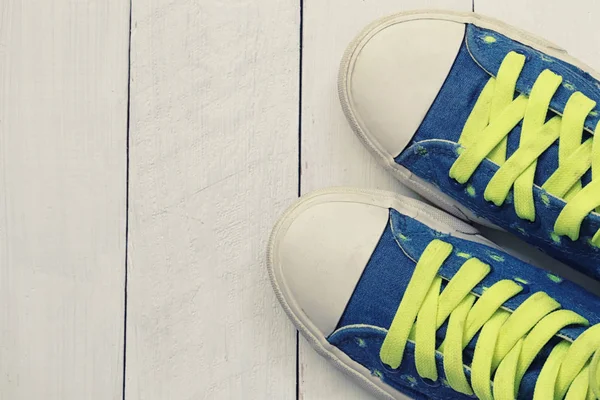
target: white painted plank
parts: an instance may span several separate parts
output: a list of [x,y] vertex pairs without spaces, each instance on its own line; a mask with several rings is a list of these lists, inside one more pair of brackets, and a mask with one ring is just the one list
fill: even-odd
[[247,399],[295,399],[295,331],[276,301],[264,266],[266,243],[272,224],[297,196],[298,135],[299,7],[295,0],[205,1],[135,0],[133,6],[131,123],[130,215],[126,390],[126,400]]
[[[329,1],[305,0],[304,13],[304,24],[302,136],[302,165],[301,186],[303,194],[322,187],[343,185],[384,189],[415,197],[417,196],[401,185],[380,166],[348,126],[340,107],[337,92],[337,72],[342,55],[350,41],[369,23],[378,18],[401,11],[418,8],[438,8],[471,11],[471,0],[412,0],[399,2],[395,0],[371,0],[359,1],[335,0]],[[307,400],[334,399],[366,399],[372,397],[315,353],[305,340],[300,341],[300,398]]]
[[20,400],[37,399],[60,400],[99,399],[118,399],[122,398],[123,312],[125,240],[127,76],[129,11],[128,2],[109,0],[95,2],[3,0],[0,4],[0,302],[0,398]]

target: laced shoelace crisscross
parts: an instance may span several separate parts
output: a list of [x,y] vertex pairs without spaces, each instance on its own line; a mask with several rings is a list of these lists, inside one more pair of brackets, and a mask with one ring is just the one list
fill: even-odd
[[[566,236],[575,241],[579,239],[581,225],[587,215],[600,207],[600,139],[594,141],[595,135],[583,141],[586,119],[597,104],[580,92],[574,92],[568,100],[562,117],[556,116],[546,121],[552,98],[562,83],[562,77],[548,70],[544,70],[535,81],[529,97],[522,94],[514,98],[517,82],[525,63],[525,56],[511,51],[503,61],[496,77],[490,78],[480,95],[465,125],[459,141],[462,151],[450,170],[450,176],[462,184],[466,183],[486,157],[500,166],[486,187],[484,198],[500,207],[508,198],[510,190],[514,187],[514,203],[516,214],[522,219],[534,221],[536,216],[533,190],[537,159],[558,140],[559,148],[559,166],[541,187],[549,194],[564,200],[566,204],[555,222],[554,231],[557,237]],[[523,120],[519,148],[507,159],[507,135]],[[600,230],[589,240],[592,245],[600,248]],[[581,179],[591,168],[592,174],[591,182],[583,187]],[[600,134],[600,124],[596,129],[596,134]]]
[[[419,376],[435,381],[439,378],[436,363],[436,354],[442,355],[445,376],[451,388],[466,395],[474,395],[483,400],[512,400],[516,398],[523,377],[542,349],[564,328],[570,325],[589,326],[575,341],[562,340],[553,349],[545,361],[535,387],[534,400],[564,399],[573,400],[600,399],[600,324],[590,327],[587,320],[573,311],[561,309],[561,305],[544,292],[534,293],[513,312],[503,309],[503,304],[523,290],[522,286],[511,280],[502,280],[491,286],[479,298],[471,292],[490,271],[490,266],[475,258],[468,259],[440,293],[443,280],[437,273],[453,250],[453,246],[441,240],[434,240],[427,247],[420,258],[380,350],[381,361],[394,369],[400,367],[408,340],[415,342],[415,362]],[[471,366],[471,381],[467,379],[463,362],[463,350],[479,332]],[[448,320],[447,332],[442,344],[436,350],[436,331]]]

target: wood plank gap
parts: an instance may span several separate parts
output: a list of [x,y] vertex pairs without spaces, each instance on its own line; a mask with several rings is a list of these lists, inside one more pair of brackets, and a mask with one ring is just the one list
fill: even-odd
[[303,72],[303,47],[304,31],[303,27],[304,9],[304,0],[300,0],[299,5],[299,69],[298,106],[298,190],[297,192],[299,198],[302,194],[301,187],[302,165],[302,111],[303,101],[302,94]]
[[[298,108],[298,198],[302,195],[301,179],[302,173],[302,94],[303,68],[303,47],[304,31],[303,27],[304,9],[304,0],[300,0],[299,14],[300,12],[299,31],[299,84],[298,91],[299,95]],[[300,338],[299,331],[296,331],[296,400],[300,400]]]
[[126,131],[126,164],[125,179],[126,183],[125,196],[125,234],[124,279],[124,296],[123,305],[124,309],[123,340],[123,364],[122,399],[125,400],[126,386],[127,346],[127,321],[128,299],[128,252],[129,248],[128,244],[129,236],[129,217],[130,179],[130,127],[131,105],[131,60],[132,38],[132,16],[133,0],[129,0],[128,43],[127,68],[127,92]]

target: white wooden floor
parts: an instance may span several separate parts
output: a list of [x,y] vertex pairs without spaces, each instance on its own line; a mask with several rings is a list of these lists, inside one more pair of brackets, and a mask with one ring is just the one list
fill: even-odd
[[595,0],[474,0],[404,0],[153,0],[1,0],[0,5],[0,400],[93,400],[290,399],[372,399],[317,356],[297,334],[275,301],[263,266],[268,232],[277,217],[301,193],[332,185],[349,185],[406,191],[378,166],[350,131],[339,108],[335,88],[338,62],[346,45],[361,28],[375,18],[403,10],[439,7],[475,11],[498,17],[552,40],[600,70],[600,4]]

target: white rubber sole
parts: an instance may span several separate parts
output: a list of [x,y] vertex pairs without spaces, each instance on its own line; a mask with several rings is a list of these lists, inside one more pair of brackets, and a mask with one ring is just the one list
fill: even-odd
[[478,216],[455,200],[440,191],[434,186],[414,175],[407,169],[397,164],[394,160],[395,155],[389,154],[370,132],[357,113],[349,86],[355,63],[362,49],[374,35],[392,25],[413,20],[426,19],[437,19],[472,24],[499,32],[503,35],[576,66],[600,80],[598,73],[567,54],[565,50],[541,38],[494,19],[473,13],[465,13],[446,11],[423,10],[396,14],[376,21],[363,30],[348,47],[341,63],[338,79],[338,89],[341,106],[351,127],[365,145],[376,157],[383,166],[394,175],[397,179],[408,187],[446,211],[464,220],[470,221],[496,229],[503,230],[488,221]]
[[387,208],[393,208],[403,214],[414,218],[439,231],[451,234],[455,236],[497,247],[493,243],[479,235],[478,231],[473,227],[446,213],[417,200],[381,191],[344,188],[334,188],[318,191],[304,196],[284,214],[274,227],[269,242],[267,252],[267,266],[271,282],[276,295],[283,308],[296,327],[318,353],[330,361],[338,368],[353,378],[363,387],[382,399],[391,400],[405,400],[407,397],[370,374],[369,370],[352,360],[345,354],[335,347],[328,343],[323,335],[302,310],[293,297],[283,275],[278,253],[279,243],[294,219],[305,210],[318,204],[329,202],[356,202]]

